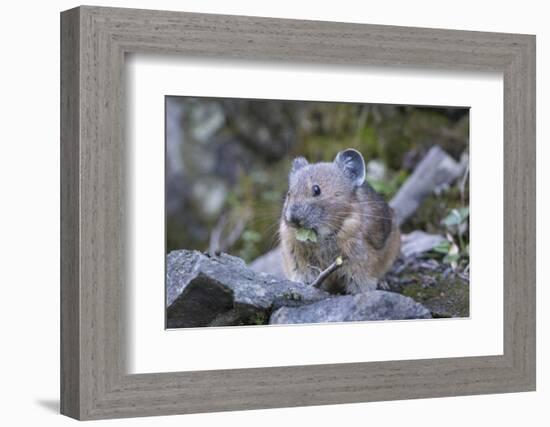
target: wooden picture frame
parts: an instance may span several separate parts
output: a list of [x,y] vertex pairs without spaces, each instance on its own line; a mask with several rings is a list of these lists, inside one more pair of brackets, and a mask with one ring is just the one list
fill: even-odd
[[[61,13],[61,413],[79,419],[94,419],[329,404],[535,390],[535,36],[524,35],[276,19],[84,6]],[[435,359],[128,375],[125,370],[125,283],[127,275],[125,210],[126,180],[124,113],[124,58],[127,53],[177,54],[186,56],[255,59],[341,65],[382,65],[396,67],[422,67],[452,70],[490,70],[504,73],[504,320],[503,355]]]

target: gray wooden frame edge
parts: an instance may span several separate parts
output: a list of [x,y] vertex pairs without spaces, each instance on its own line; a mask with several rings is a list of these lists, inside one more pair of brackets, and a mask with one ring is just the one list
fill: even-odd
[[[78,420],[251,409],[535,390],[535,36],[525,35],[201,14],[82,6],[61,13],[61,412]],[[490,70],[504,73],[504,355],[496,356],[283,367],[129,375],[125,373],[124,283],[127,272],[125,256],[127,237],[125,225],[124,54],[136,52],[163,53],[193,56],[292,61],[352,66],[369,65],[411,66],[456,70]]]

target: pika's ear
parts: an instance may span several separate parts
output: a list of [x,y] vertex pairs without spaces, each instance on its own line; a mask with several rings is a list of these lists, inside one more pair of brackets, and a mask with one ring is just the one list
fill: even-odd
[[298,170],[308,165],[308,161],[303,157],[301,156],[294,159],[292,165],[290,172],[290,176],[294,175]]
[[354,187],[359,187],[365,182],[365,163],[362,154],[354,149],[348,149],[338,153],[334,161],[335,164],[343,171],[344,175],[350,179]]

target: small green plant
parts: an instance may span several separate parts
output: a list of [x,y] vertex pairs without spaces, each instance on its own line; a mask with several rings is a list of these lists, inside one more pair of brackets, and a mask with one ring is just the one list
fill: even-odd
[[256,325],[262,325],[267,323],[267,315],[263,312],[258,312],[256,313],[255,313],[251,320],[251,324]]
[[434,248],[434,251],[444,255],[443,262],[450,264],[454,271],[457,267],[460,259],[469,257],[469,246],[464,237],[468,227],[469,207],[463,207],[465,208],[452,209],[450,213],[443,219],[442,223],[445,227],[447,231],[446,236],[446,240],[443,241]]

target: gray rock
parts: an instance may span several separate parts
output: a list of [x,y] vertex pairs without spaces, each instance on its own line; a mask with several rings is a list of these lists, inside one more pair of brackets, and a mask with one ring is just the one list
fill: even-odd
[[402,234],[401,239],[401,254],[405,257],[409,257],[414,255],[418,255],[431,250],[439,244],[446,240],[443,236],[435,234],[431,234],[418,230],[417,230],[407,234]]
[[282,249],[279,245],[276,248],[264,254],[257,258],[248,265],[253,271],[266,273],[271,274],[275,276],[284,278],[285,276],[283,268],[283,262]]
[[167,326],[171,328],[186,327],[235,325],[244,324],[265,323],[270,312],[282,306],[296,306],[312,303],[328,297],[327,293],[301,283],[294,282],[267,274],[254,272],[239,258],[224,254],[217,256],[207,256],[199,251],[180,250],[169,253],[167,257],[166,298],[167,308]]
[[364,321],[385,320],[424,319],[431,318],[430,312],[423,306],[412,299],[396,293],[383,291],[371,291],[356,295],[334,296],[321,301],[300,307],[282,307],[272,313],[269,324],[325,323],[330,322]]

